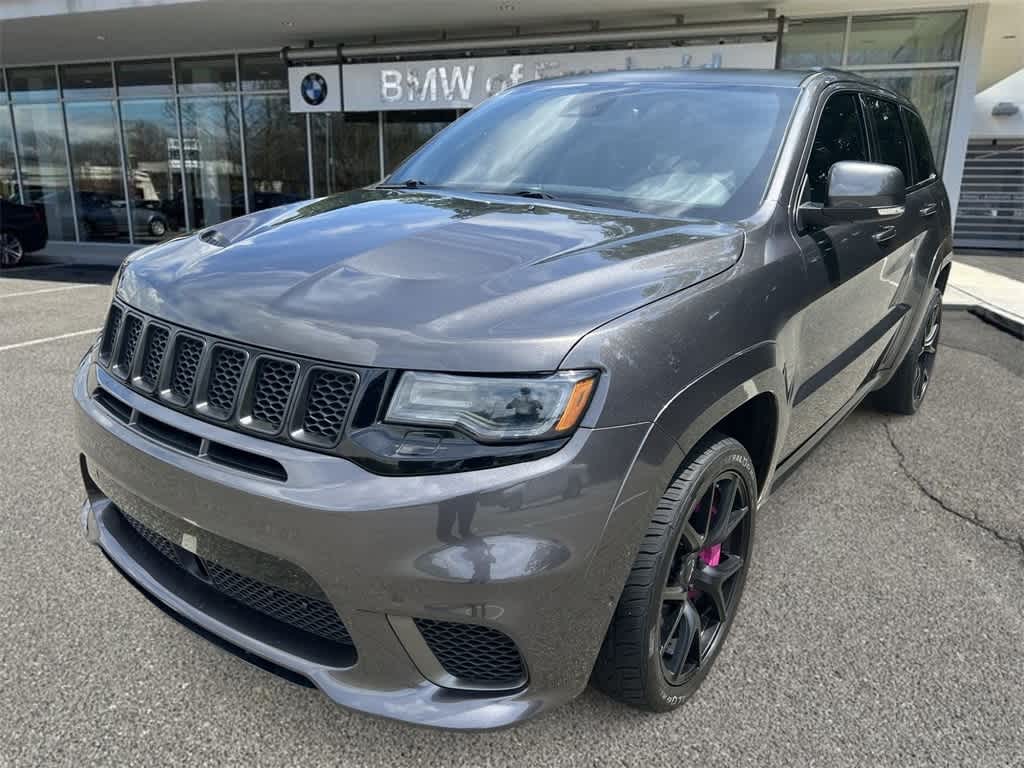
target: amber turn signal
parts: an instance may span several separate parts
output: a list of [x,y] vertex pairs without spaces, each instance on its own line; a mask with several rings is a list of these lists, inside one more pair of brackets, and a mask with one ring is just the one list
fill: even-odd
[[596,379],[593,377],[576,382],[565,409],[555,428],[555,432],[562,432],[573,428],[577,425],[589,402]]

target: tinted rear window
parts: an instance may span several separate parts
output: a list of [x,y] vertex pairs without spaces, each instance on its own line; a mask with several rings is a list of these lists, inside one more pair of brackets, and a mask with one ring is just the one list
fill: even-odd
[[538,192],[566,201],[631,209],[660,215],[738,219],[752,214],[761,201],[797,93],[795,89],[767,87],[702,87],[689,84],[552,83],[513,89],[485,102],[450,126],[394,172],[388,181],[396,184],[412,178],[432,187],[495,193]]
[[898,167],[902,169],[907,186],[914,182],[909,163],[909,155],[906,134],[900,116],[898,107],[894,102],[867,96],[865,100],[869,117],[873,122],[879,151],[878,162]]

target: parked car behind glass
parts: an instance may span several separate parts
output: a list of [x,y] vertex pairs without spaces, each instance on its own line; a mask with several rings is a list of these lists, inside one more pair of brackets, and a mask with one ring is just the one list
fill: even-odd
[[25,255],[43,249],[47,242],[47,230],[45,216],[41,208],[23,205],[0,198],[0,267],[12,267],[22,263]]

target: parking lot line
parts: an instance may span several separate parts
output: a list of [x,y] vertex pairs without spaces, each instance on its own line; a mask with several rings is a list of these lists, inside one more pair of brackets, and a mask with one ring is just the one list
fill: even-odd
[[46,343],[79,336],[98,333],[101,328],[94,328],[73,332],[32,340],[0,346],[0,352],[2,352]]
[[67,291],[84,288],[102,288],[109,289],[109,286],[105,284],[75,284],[77,285],[63,286],[4,294],[0,294],[0,299],[4,299],[18,297],[40,294]]

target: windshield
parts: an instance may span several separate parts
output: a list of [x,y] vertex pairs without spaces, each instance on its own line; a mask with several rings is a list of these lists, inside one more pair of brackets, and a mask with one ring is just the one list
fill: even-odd
[[768,87],[704,87],[692,84],[552,83],[539,87],[516,88],[492,98],[451,125],[400,166],[385,183],[537,197],[636,210],[661,215],[738,220],[753,213],[761,201],[797,90]]

